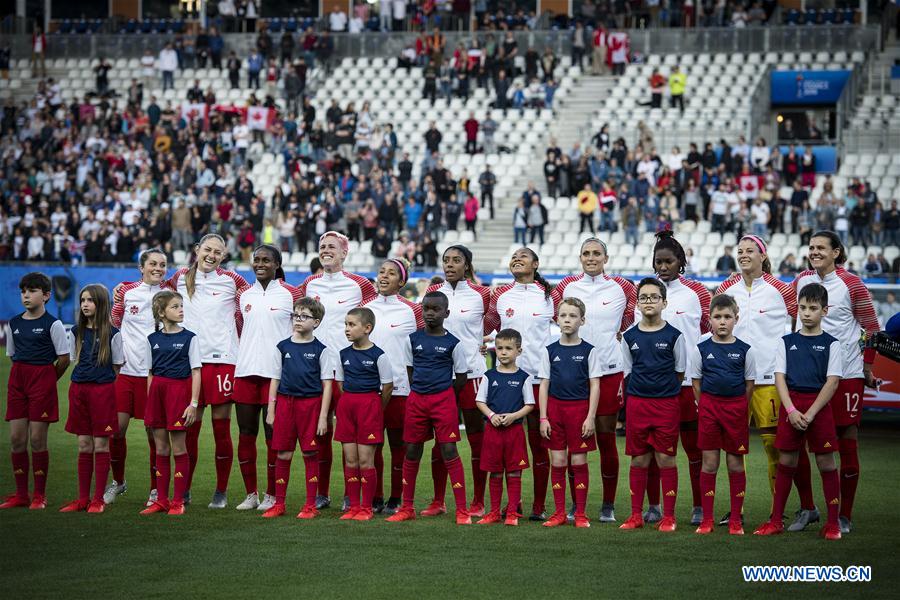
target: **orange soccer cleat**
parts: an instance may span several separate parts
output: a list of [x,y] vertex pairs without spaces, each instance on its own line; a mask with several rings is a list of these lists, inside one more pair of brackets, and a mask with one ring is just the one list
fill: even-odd
[[468,513],[473,517],[481,517],[485,516],[485,508],[483,502],[472,502],[469,508]]
[[840,540],[842,536],[839,525],[835,524],[827,523],[820,529],[819,535],[825,539],[833,541]]
[[619,526],[619,529],[624,530],[629,530],[641,528],[645,525],[644,524],[643,517],[641,513],[633,513],[623,524]]
[[567,523],[567,515],[563,512],[555,512],[541,525],[544,527],[556,527],[564,525]]
[[9,508],[28,507],[30,504],[30,499],[26,496],[19,496],[15,494],[11,494],[6,497],[4,502],[0,506],[0,510]]
[[768,521],[763,524],[754,531],[754,535],[766,536],[782,534],[784,531],[784,526],[782,522],[778,521]]
[[264,512],[262,515],[263,518],[274,518],[282,516],[285,514],[285,505],[277,503]]
[[89,505],[88,501],[82,500],[75,500],[66,504],[59,509],[59,512],[67,513],[72,512],[79,512],[86,511]]
[[170,516],[180,516],[185,514],[185,506],[183,502],[172,502],[169,509],[166,513]]
[[438,516],[446,513],[447,511],[445,503],[441,501],[435,500],[425,509],[419,512],[419,515],[425,517],[429,517]]
[[339,518],[339,520],[354,520],[356,516],[361,509],[360,505],[359,506],[351,507],[343,514]]
[[697,529],[696,529],[695,533],[703,535],[712,534],[715,525],[713,519],[703,519],[701,523]]
[[104,512],[106,505],[102,498],[98,500],[92,500],[89,504],[87,510],[87,514],[100,514]]
[[665,532],[667,533],[676,531],[676,521],[674,517],[668,516],[664,516],[657,526],[657,530],[661,532]]
[[397,512],[386,519],[387,522],[398,522],[415,520],[416,518],[415,509],[406,507],[401,507]]
[[47,506],[47,498],[43,495],[35,494],[33,497],[29,507],[30,510],[44,510]]
[[729,535],[744,535],[743,523],[739,520],[729,520]]
[[500,523],[502,519],[499,511],[496,512],[492,511],[484,515],[477,523],[479,525],[488,525],[493,524]]
[[168,503],[163,503],[156,501],[139,513],[141,515],[149,515],[157,513],[166,513],[169,511],[169,507]]
[[318,515],[318,511],[313,503],[312,505],[304,505],[299,512],[296,517],[298,519],[309,520],[314,518]]
[[590,528],[591,524],[589,519],[586,515],[582,514],[574,514],[574,526],[577,528]]
[[373,509],[370,507],[360,507],[353,517],[353,520],[360,521],[368,521],[373,519],[374,513]]

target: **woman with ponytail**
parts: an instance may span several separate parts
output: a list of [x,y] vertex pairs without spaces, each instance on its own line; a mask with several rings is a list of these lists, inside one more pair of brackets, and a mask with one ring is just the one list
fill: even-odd
[[[652,266],[657,277],[666,287],[666,306],[662,313],[662,319],[683,333],[687,347],[691,348],[698,343],[700,336],[710,331],[709,314],[711,294],[702,283],[684,277],[687,261],[683,247],[675,238],[671,229],[657,232],[652,257]],[[691,525],[699,525],[703,519],[700,488],[700,475],[702,464],[702,454],[697,446],[698,412],[690,377],[683,380],[680,398],[680,438],[685,453],[688,457],[693,503]],[[677,466],[661,470],[653,459],[649,467],[647,494],[650,506],[643,519],[651,524],[660,521],[663,515],[660,510],[660,481],[668,494],[677,488]],[[693,372],[689,363],[687,373]]]
[[200,402],[195,423],[187,432],[187,449],[191,467],[187,485],[189,502],[192,478],[198,459],[198,442],[205,405],[211,407],[213,433],[215,444],[216,489],[208,508],[219,509],[227,507],[226,493],[233,461],[233,445],[231,437],[231,409],[235,367],[238,351],[238,337],[235,319],[235,302],[239,290],[248,286],[246,280],[235,272],[222,269],[221,265],[228,255],[223,237],[213,233],[203,236],[195,246],[196,260],[188,267],[179,269],[169,281],[169,285],[184,296],[185,327],[197,335],[202,358]]
[[[280,362],[277,344],[291,335],[294,301],[303,296],[298,289],[285,283],[281,252],[276,247],[263,244],[252,252],[252,268],[256,277],[254,284],[238,290],[236,300],[236,326],[240,341],[234,375],[234,388],[233,393],[239,430],[238,460],[247,495],[244,501],[237,506],[237,510],[267,510],[275,505],[275,471],[276,453],[271,447],[273,430],[265,421],[264,409],[268,408],[271,379],[279,377],[276,367]],[[260,503],[257,485],[257,438],[262,417],[267,446],[267,490],[263,499]]]
[[[539,258],[531,249],[524,247],[515,251],[510,260],[509,269],[515,281],[495,289],[492,293],[488,312],[485,318],[485,330],[491,331],[511,328],[517,330],[523,338],[522,352],[517,361],[517,365],[531,376],[536,398],[539,386],[536,380],[540,363],[541,353],[550,341],[550,326],[555,314],[555,305],[551,293],[551,286],[538,272]],[[550,469],[548,450],[542,444],[539,428],[539,415],[534,412],[527,416],[528,440],[532,454],[534,493],[531,520],[542,521],[546,519],[545,501]]]
[[[411,302],[399,293],[408,281],[410,264],[405,258],[393,258],[384,261],[380,266],[376,280],[377,296],[363,305],[375,314],[375,324],[369,339],[391,357],[399,357],[404,343],[410,334],[424,327],[421,305]],[[385,506],[383,490],[384,464],[381,445],[376,448],[375,463],[377,474],[376,491],[372,509],[376,512],[391,515],[396,512],[400,504],[402,489],[402,471],[405,449],[403,438],[403,425],[406,399],[410,390],[407,370],[402,360],[392,360],[393,388],[391,400],[384,410],[384,423],[391,455],[390,464],[391,468],[390,495]]]
[[[469,371],[467,375],[467,383],[459,395],[459,406],[466,429],[466,437],[470,446],[474,492],[469,512],[472,517],[484,516],[484,497],[487,473],[481,469],[480,460],[484,427],[484,419],[475,403],[479,383],[486,370],[485,357],[479,352],[485,333],[485,317],[490,307],[490,288],[475,283],[472,252],[464,245],[455,245],[447,248],[441,256],[445,282],[428,287],[427,292],[440,291],[448,298],[450,315],[444,322],[444,328],[460,340],[469,355]],[[435,493],[433,502],[421,515],[443,511],[447,474],[439,447],[436,443],[432,452],[432,472]]]
[[[774,484],[780,452],[774,447],[780,402],[774,379],[775,355],[776,346],[797,316],[797,299],[795,289],[771,275],[771,266],[766,244],[762,238],[754,235],[744,235],[738,244],[737,261],[740,272],[731,276],[717,288],[716,294],[726,294],[734,298],[738,306],[738,318],[733,335],[752,346],[756,359],[757,373],[753,393],[749,403],[750,420],[758,429],[767,460],[770,492],[774,494]],[[720,521],[728,521],[729,513]]]

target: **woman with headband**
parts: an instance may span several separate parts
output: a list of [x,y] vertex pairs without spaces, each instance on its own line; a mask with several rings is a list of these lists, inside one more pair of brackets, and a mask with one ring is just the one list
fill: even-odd
[[[238,460],[247,495],[237,509],[266,511],[275,504],[275,469],[276,453],[271,447],[273,429],[265,421],[271,379],[280,377],[277,367],[280,363],[277,346],[279,342],[291,335],[293,307],[294,301],[303,296],[297,289],[285,283],[281,252],[273,246],[264,244],[257,247],[252,253],[252,268],[256,277],[255,283],[238,291],[236,299],[236,327],[241,339],[236,363],[233,395],[239,429]],[[257,485],[257,439],[261,416],[263,422],[267,448],[267,488],[263,501],[259,501]]]
[[179,269],[167,283],[184,297],[184,327],[197,335],[202,359],[200,401],[196,422],[187,432],[187,447],[190,463],[186,503],[190,496],[191,483],[198,459],[198,440],[205,406],[211,406],[213,435],[215,444],[216,489],[208,508],[219,509],[227,507],[226,493],[233,461],[233,445],[231,437],[231,409],[235,367],[238,351],[238,339],[235,312],[237,292],[248,285],[247,281],[235,272],[222,269],[221,265],[227,256],[225,240],[217,234],[206,234],[195,246],[196,260],[188,267]]
[[[737,261],[740,272],[731,276],[717,288],[716,294],[727,294],[734,298],[738,306],[738,319],[734,329],[734,336],[751,345],[756,357],[757,374],[753,393],[749,403],[750,421],[758,428],[767,460],[770,492],[774,494],[774,482],[780,452],[774,447],[780,402],[774,379],[775,355],[776,346],[791,326],[791,320],[797,318],[797,298],[794,289],[771,274],[771,265],[765,241],[756,235],[745,235],[739,242],[737,250]],[[720,525],[726,525],[732,515],[728,514],[720,520]]]
[[[369,339],[391,357],[398,357],[404,343],[410,334],[424,327],[421,305],[409,301],[399,293],[409,278],[409,262],[402,258],[392,258],[384,261],[380,266],[376,280],[377,296],[363,305],[375,314],[375,324]],[[410,390],[406,366],[399,360],[392,360],[393,390],[391,400],[384,410],[384,423],[391,455],[391,490],[386,506],[383,497],[384,464],[381,446],[376,449],[375,464],[378,478],[373,510],[391,515],[395,513],[400,504],[402,489],[402,469],[405,452],[403,437],[403,425],[406,398]]]
[[583,301],[587,309],[584,326],[580,330],[582,338],[597,348],[603,358],[604,373],[600,380],[601,388],[596,420],[596,438],[601,460],[600,464],[603,489],[603,502],[599,518],[600,522],[615,522],[614,507],[619,471],[619,459],[615,436],[616,419],[623,402],[623,369],[621,349],[617,336],[632,325],[635,317],[636,289],[633,283],[620,277],[610,277],[603,272],[609,257],[605,243],[593,236],[582,243],[580,254],[582,274],[565,277],[552,292],[555,306],[565,298],[577,298]]
[[[539,259],[536,253],[526,246],[515,251],[510,259],[509,268],[515,280],[492,291],[489,310],[485,317],[485,329],[491,331],[512,328],[519,332],[523,339],[522,353],[517,360],[517,365],[531,376],[536,398],[540,388],[537,379],[541,353],[550,341],[550,326],[555,314],[555,306],[551,293],[551,285],[538,273]],[[543,446],[539,428],[539,416],[536,411],[527,416],[528,440],[531,451],[534,486],[534,498],[530,520],[539,521],[547,520],[544,510],[550,467],[548,450]]]
[[[349,344],[344,334],[344,320],[349,311],[375,298],[377,294],[374,286],[365,277],[342,270],[349,251],[349,239],[337,231],[329,231],[320,236],[318,250],[323,273],[309,276],[299,287],[300,295],[313,297],[321,302],[325,309],[325,315],[317,331],[317,338],[336,353]],[[332,442],[333,424],[329,417],[327,433],[317,439],[319,450],[319,490],[316,501],[317,511],[330,506],[330,479],[333,456]],[[331,405],[332,413],[340,398],[338,387],[334,386]]]
[[[487,474],[480,466],[480,459],[484,427],[484,419],[475,403],[479,383],[486,370],[486,362],[480,351],[485,333],[485,317],[490,305],[490,288],[474,283],[473,257],[470,250],[461,244],[447,247],[442,256],[442,263],[445,281],[428,288],[427,292],[440,291],[448,298],[450,315],[444,322],[445,329],[458,338],[469,353],[470,359],[466,385],[459,396],[459,404],[466,430],[466,437],[470,446],[474,492],[469,512],[472,517],[484,516],[484,496]],[[420,514],[440,514],[446,511],[444,504],[447,474],[439,448],[436,444],[432,452],[432,471],[435,493],[433,503]]]

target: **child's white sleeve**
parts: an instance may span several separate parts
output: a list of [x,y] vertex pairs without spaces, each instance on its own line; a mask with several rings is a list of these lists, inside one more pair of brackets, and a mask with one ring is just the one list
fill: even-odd
[[692,345],[689,350],[690,356],[688,363],[691,367],[691,372],[686,375],[690,379],[702,379],[702,359],[698,345]]
[[779,373],[786,374],[786,355],[784,337],[776,344],[775,351],[775,361],[774,372]]
[[630,349],[627,342],[624,336],[621,341],[621,345],[623,360],[622,367],[623,365],[623,375],[628,376],[632,370],[632,357]]
[[487,403],[489,382],[487,375],[483,375],[480,381],[476,395],[475,402]]
[[454,366],[454,374],[469,373],[469,359],[461,343],[457,343],[453,350],[452,355]]
[[382,353],[378,358],[376,362],[379,373],[379,378],[382,385],[393,383],[393,372],[389,357],[386,353]]
[[126,361],[124,350],[124,344],[121,333],[119,330],[112,338],[111,343],[111,361],[113,365],[123,365]]
[[843,362],[844,362],[839,341],[836,340],[831,343],[829,350],[829,358],[827,368],[826,377],[835,376],[841,377],[843,374]]
[[14,339],[12,334],[12,330],[8,324],[4,326],[5,331],[6,345],[7,356],[12,357],[15,352],[15,348]]
[[50,334],[57,356],[69,355],[70,353],[68,335],[63,324],[60,320],[57,320],[52,323],[50,330]]
[[413,365],[412,344],[411,339],[408,335],[401,344],[401,359],[404,365],[408,367],[412,367]]
[[68,332],[67,337],[67,343],[70,355],[73,361],[73,362],[79,358],[75,356],[76,344],[75,330],[74,328]]
[[150,374],[153,374],[153,360],[152,349],[149,338],[145,338],[145,343],[143,346],[143,348],[146,359],[144,364],[148,364]]
[[547,347],[543,347],[540,351],[540,361],[538,369],[537,379],[545,380],[549,380],[551,371],[549,352]]
[[603,371],[602,358],[597,348],[592,348],[588,358],[588,374],[589,378],[598,378],[603,376]]
[[745,361],[745,380],[755,380],[757,375],[756,357],[754,349],[752,347],[747,350]]
[[336,353],[336,359],[334,362],[334,380],[342,382],[344,381],[344,373],[342,361],[339,354]]
[[687,357],[687,347],[684,335],[679,335],[676,340],[673,351],[675,360],[675,373],[684,373],[686,369]]
[[335,379],[335,373],[338,367],[339,358],[338,358],[336,353],[330,348],[326,347],[320,356],[320,380],[331,380]]
[[534,395],[532,385],[526,383],[523,387],[522,394],[523,392],[523,401],[525,405],[533,405],[536,403]]
[[202,368],[202,360],[199,345],[199,339],[196,335],[191,338],[188,355],[191,369]]

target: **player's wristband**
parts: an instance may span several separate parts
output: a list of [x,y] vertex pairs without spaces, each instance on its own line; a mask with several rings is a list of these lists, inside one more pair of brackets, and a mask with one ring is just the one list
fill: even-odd
[[199,406],[199,402],[197,401],[192,401],[190,404],[190,406],[194,408],[198,408]]
[[490,420],[497,414],[492,412],[489,416],[488,414],[488,419]]
[[274,397],[269,397],[268,402],[273,403],[273,404],[276,403],[277,397],[276,397],[272,396]]
[[540,418],[540,422],[549,422],[549,418],[543,417],[545,418]]
[[786,414],[789,415],[796,411],[797,410],[795,406],[792,405],[790,408],[786,409]]

